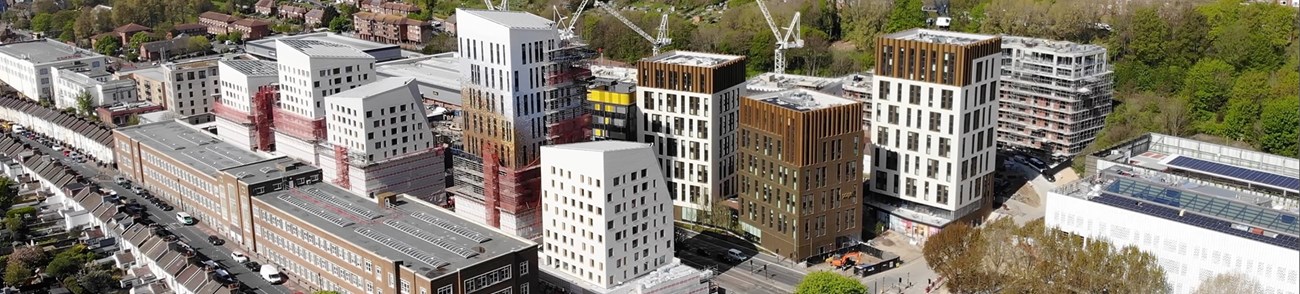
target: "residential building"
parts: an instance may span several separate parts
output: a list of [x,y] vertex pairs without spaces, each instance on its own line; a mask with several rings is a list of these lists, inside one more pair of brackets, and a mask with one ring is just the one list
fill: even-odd
[[877,39],[877,67],[873,75],[874,103],[872,170],[868,203],[890,228],[914,240],[922,241],[951,222],[977,219],[992,209],[993,173],[996,167],[995,146],[998,80],[997,68],[1001,63],[1001,40],[996,36],[991,36],[921,29],[912,29],[882,36]]
[[208,30],[208,34],[219,35],[230,33],[230,25],[240,18],[226,14],[212,11],[208,11],[200,14],[198,19],[200,23],[206,26]]
[[140,101],[136,102],[128,102],[102,106],[97,107],[95,110],[99,120],[106,123],[111,127],[122,127],[131,125],[131,117],[146,113],[165,110],[162,106],[156,105],[146,101]]
[[844,248],[853,247],[862,242],[862,167],[863,131],[859,124],[860,102],[808,89],[794,89],[778,92],[753,94],[740,101],[739,153],[737,178],[740,203],[740,227],[746,238],[767,251],[791,260],[816,262]]
[[405,194],[421,199],[443,198],[446,192],[443,147],[437,144],[425,118],[427,116],[413,78],[385,78],[325,97],[326,145],[318,146],[316,151],[325,180],[353,193],[371,198],[385,192]]
[[139,59],[149,61],[157,61],[177,59],[184,56],[197,53],[201,50],[210,50],[200,47],[192,46],[191,36],[182,36],[171,39],[141,43],[139,50]]
[[263,38],[271,34],[270,26],[271,22],[259,19],[245,18],[233,22],[230,26],[230,32],[240,32],[242,40],[254,40]]
[[369,1],[362,1],[361,10],[365,12],[369,12],[379,14],[391,14],[405,17],[410,14],[419,13],[421,9],[418,6],[406,3],[395,1],[373,0]]
[[271,16],[275,14],[275,2],[277,1],[271,0],[260,0],[255,3],[254,7],[255,13],[265,16]]
[[99,106],[138,101],[135,82],[130,80],[109,80],[110,75],[106,72],[78,72],[66,69],[60,69],[53,72],[51,76],[55,81],[55,106],[60,109],[77,108],[81,106],[78,100],[83,93],[89,95],[89,107],[93,108]]
[[[674,223],[666,180],[658,170],[652,146],[644,143],[619,141],[598,141],[546,146],[541,148],[542,162],[543,249],[538,261],[543,273],[594,293],[655,293],[662,290],[655,287],[642,287],[642,278],[655,272],[671,272],[671,268],[680,264],[674,257]],[[697,287],[658,293],[708,293],[707,284],[701,284],[697,270],[692,284]]]
[[309,26],[316,27],[327,25],[323,23],[324,14],[325,10],[318,8],[312,9],[305,14],[304,19],[305,17],[304,23]]
[[174,25],[172,29],[168,34],[167,38],[170,39],[176,38],[182,36],[196,36],[205,35],[207,32],[207,28],[205,25],[198,23],[184,23]]
[[636,111],[635,90],[635,81],[625,80],[617,80],[606,78],[594,78],[587,91],[587,104],[590,105],[589,112],[592,116],[591,125],[593,138],[597,140],[610,140],[637,141],[637,119],[639,115]]
[[383,62],[403,59],[401,47],[395,45],[378,43],[359,39],[330,32],[320,32],[294,35],[280,35],[262,39],[249,41],[244,46],[246,52],[258,59],[277,61],[276,46],[277,41],[286,40],[311,40],[342,45],[352,47],[362,51],[374,57],[377,62]]
[[212,111],[216,117],[217,134],[222,140],[249,150],[270,151],[271,142],[272,134],[271,126],[273,114],[269,111],[274,107],[276,93],[258,95],[264,91],[274,91],[278,86],[273,85],[280,80],[276,62],[257,60],[221,60],[218,64],[218,72],[220,81],[220,97],[212,105]]
[[98,72],[104,71],[108,63],[106,56],[50,39],[37,40],[13,43],[0,44],[0,73],[0,81],[12,87],[27,98],[36,101],[48,101],[53,103],[55,85],[52,73],[61,69],[67,69],[75,71]]
[[110,128],[98,122],[58,110],[43,106],[33,101],[15,96],[1,96],[0,101],[0,119],[14,124],[18,124],[26,127],[28,131],[46,136],[54,140],[78,147],[89,159],[106,164],[111,164],[115,162],[112,149],[113,138]]
[[165,107],[166,103],[170,100],[167,95],[167,81],[164,77],[163,71],[161,67],[154,67],[145,69],[123,72],[119,72],[115,74],[116,78],[121,79],[129,79],[136,82],[136,87],[138,100],[150,102],[152,104]]
[[390,44],[422,44],[431,39],[434,32],[432,22],[414,20],[401,15],[364,12],[357,12],[353,17],[353,25],[358,38],[371,41]]
[[862,114],[862,126],[865,131],[864,136],[869,138],[871,135],[872,105],[873,107],[872,98],[873,73],[865,73],[853,74],[846,76],[842,82],[843,97],[857,101],[862,102],[863,113]]
[[151,33],[152,29],[148,27],[138,24],[134,23],[128,23],[130,24],[123,25],[114,29],[113,32],[119,39],[120,44],[129,44],[132,37],[137,33]]
[[277,40],[279,84],[279,102],[274,114],[275,135],[274,139],[276,151],[319,167],[315,145],[326,140],[325,115],[325,97],[357,87],[375,80],[374,64],[375,60],[371,55],[346,45],[315,40]]
[[279,6],[277,14],[280,18],[287,19],[291,19],[302,20],[305,16],[308,9],[303,7],[287,4],[283,4]]
[[998,142],[1006,145],[1041,150],[1058,157],[1067,157],[1078,155],[1090,144],[1105,125],[1105,119],[1112,110],[1114,74],[1111,66],[1107,64],[1107,51],[1103,46],[1077,44],[1071,42],[1009,36],[1003,36],[998,125]]
[[515,235],[531,239],[541,236],[539,155],[541,146],[586,141],[589,116],[584,115],[583,107],[588,71],[575,65],[595,55],[582,44],[560,40],[553,21],[525,12],[457,9],[456,18],[466,30],[456,34],[461,45],[459,70],[462,83],[464,131],[463,146],[454,152],[453,165],[456,170],[454,203],[457,213]]
[[192,116],[211,112],[212,103],[220,98],[220,83],[217,59],[207,59],[177,63],[168,63],[161,66],[163,76],[166,82],[164,101],[158,105],[164,106],[169,111],[181,116]]
[[707,219],[714,213],[714,203],[735,196],[735,135],[738,125],[739,101],[745,90],[745,57],[739,56],[681,51],[674,51],[637,61],[637,92],[640,117],[638,121],[642,142],[654,144],[660,167],[668,181],[668,190],[673,197],[675,219],[688,222],[699,222]]

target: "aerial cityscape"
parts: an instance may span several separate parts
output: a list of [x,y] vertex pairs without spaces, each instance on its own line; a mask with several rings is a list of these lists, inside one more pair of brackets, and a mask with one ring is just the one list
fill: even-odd
[[1086,1],[996,0],[645,0],[445,1],[423,0],[0,0],[0,257],[0,293],[231,294],[665,294],[758,293],[834,294],[1027,293],[1300,294],[1300,0],[1108,0]]

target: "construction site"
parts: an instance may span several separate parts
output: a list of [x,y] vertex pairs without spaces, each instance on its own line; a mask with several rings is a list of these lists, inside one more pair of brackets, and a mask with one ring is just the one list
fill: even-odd
[[217,119],[218,133],[223,139],[242,146],[249,146],[253,150],[268,152],[274,151],[274,131],[272,127],[274,120],[273,109],[278,100],[278,85],[272,84],[259,87],[252,98],[250,112],[245,112],[227,105],[220,100],[213,101],[213,112]]

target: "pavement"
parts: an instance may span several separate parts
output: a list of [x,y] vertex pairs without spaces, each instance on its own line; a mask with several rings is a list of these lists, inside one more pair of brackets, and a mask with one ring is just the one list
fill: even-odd
[[[21,140],[62,162],[85,177],[105,188],[111,189],[126,199],[134,199],[139,203],[147,207],[146,212],[147,217],[151,222],[165,226],[170,231],[179,236],[181,240],[203,255],[209,257],[223,266],[240,281],[258,293],[288,294],[304,292],[305,287],[294,287],[290,284],[278,285],[272,285],[258,274],[231,260],[230,254],[235,251],[243,251],[222,246],[216,246],[206,241],[208,236],[215,235],[215,231],[201,224],[190,226],[180,224],[176,218],[170,216],[177,211],[166,212],[136,194],[128,188],[115,183],[114,178],[120,174],[115,170],[99,166],[89,161],[85,164],[77,163],[63,156],[62,152],[53,151],[50,147],[20,136]],[[226,246],[234,246],[232,242],[226,242]],[[264,260],[256,260],[264,264]]]
[[[795,287],[807,273],[807,269],[772,255],[762,254],[752,245],[729,236],[708,233],[704,234],[678,227],[679,241],[677,245],[678,251],[676,256],[686,264],[697,268],[714,270],[716,275],[713,281],[718,287],[725,289],[724,293],[793,293]],[[727,250],[732,248],[740,250],[750,258],[739,261],[727,261],[722,258]],[[702,256],[697,248],[702,248],[709,256]]]

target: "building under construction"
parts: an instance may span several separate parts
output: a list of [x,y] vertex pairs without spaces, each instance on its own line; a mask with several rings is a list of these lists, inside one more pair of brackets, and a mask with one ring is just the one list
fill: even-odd
[[1107,63],[1107,52],[1105,47],[1050,40],[1008,36],[1003,39],[998,124],[998,141],[1002,144],[1039,150],[1057,156],[1076,156],[1094,140],[1105,124],[1105,119],[1112,110],[1113,86],[1113,70]]
[[274,151],[273,108],[279,100],[277,63],[257,60],[221,60],[218,65],[221,91],[220,98],[212,102],[212,111],[215,115],[219,138],[223,140],[250,150]]
[[453,167],[455,171],[454,204],[458,214],[524,238],[537,238],[541,234],[539,153],[541,146],[590,140],[589,118],[583,108],[590,72],[585,66],[596,53],[580,41],[561,38],[554,22],[526,12],[457,9],[463,85],[464,133],[463,145],[453,149]]

